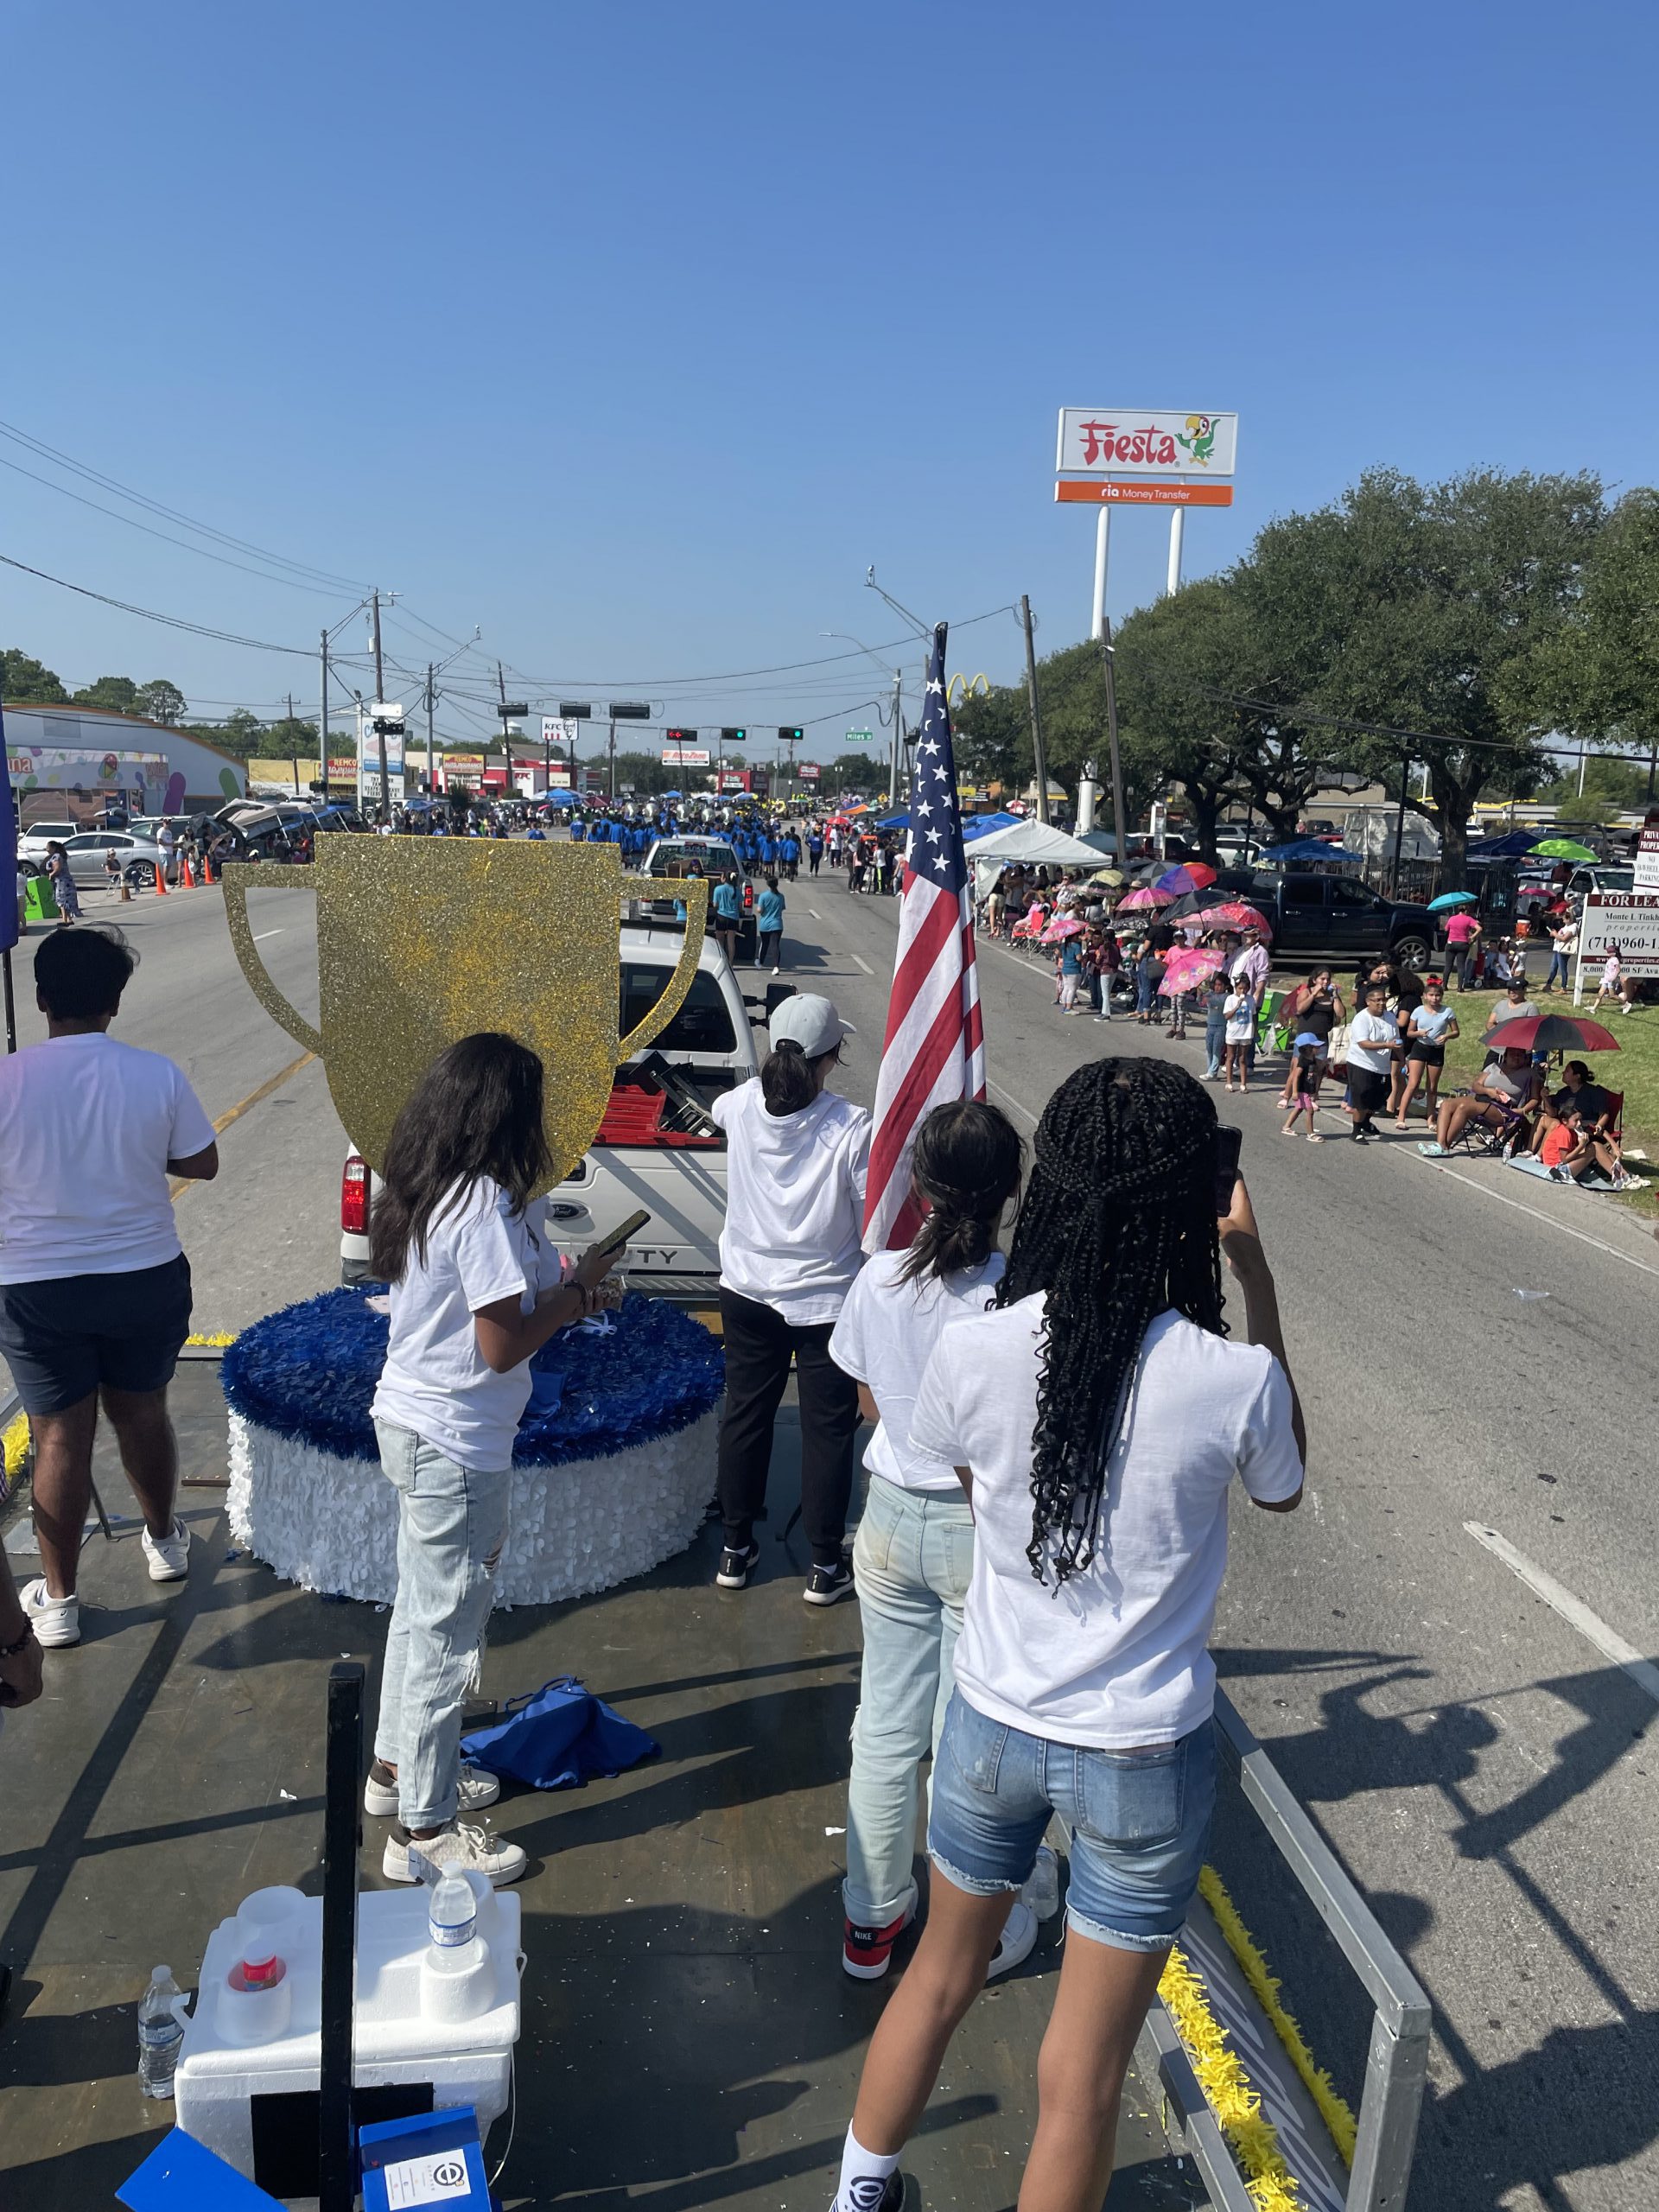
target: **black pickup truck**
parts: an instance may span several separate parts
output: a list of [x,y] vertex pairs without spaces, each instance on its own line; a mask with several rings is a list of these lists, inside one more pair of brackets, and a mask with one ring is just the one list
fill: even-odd
[[1357,965],[1362,957],[1389,955],[1407,969],[1418,971],[1430,964],[1437,938],[1435,918],[1424,906],[1390,901],[1350,877],[1312,873],[1267,871],[1229,873],[1216,887],[1228,887],[1225,895],[1241,896],[1263,913],[1272,928],[1274,958],[1327,961],[1335,968]]

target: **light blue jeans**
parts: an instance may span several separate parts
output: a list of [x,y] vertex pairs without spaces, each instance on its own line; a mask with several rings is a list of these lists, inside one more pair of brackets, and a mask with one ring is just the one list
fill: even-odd
[[461,1715],[466,1695],[476,1681],[480,1652],[493,1601],[494,1573],[507,1533],[511,1468],[480,1472],[461,1467],[419,1435],[386,1421],[375,1421],[383,1471],[398,1491],[397,1587],[388,1632],[375,1745],[375,1756],[397,1768],[400,1820],[410,1830],[440,1827],[457,1811]]
[[954,1687],[952,1660],[972,1569],[974,1532],[970,1510],[961,1494],[912,1492],[874,1474],[854,1548],[854,1568],[864,1638],[861,1697],[853,1730],[843,1910],[855,1925],[883,1928],[903,1914],[913,1897],[920,1761],[935,1751]]

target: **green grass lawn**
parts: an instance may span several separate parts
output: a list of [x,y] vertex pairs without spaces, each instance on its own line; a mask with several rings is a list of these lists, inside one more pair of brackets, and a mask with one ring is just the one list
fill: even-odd
[[[1630,1173],[1643,1176],[1643,1188],[1626,1194],[1624,1201],[1651,1215],[1659,1215],[1659,1006],[1642,1006],[1628,1015],[1610,1015],[1601,1023],[1619,1039],[1620,1051],[1584,1054],[1596,1080],[1608,1089],[1624,1092],[1624,1136],[1625,1149],[1646,1152],[1647,1160],[1629,1160]],[[1442,1089],[1458,1088],[1471,1082],[1490,1047],[1483,1034],[1486,1016],[1503,992],[1452,992],[1447,997],[1459,1021],[1460,1035],[1448,1048]],[[1531,996],[1542,1013],[1573,1014],[1570,995],[1560,992],[1541,997],[1535,986]],[[1580,1011],[1588,1017],[1588,1001]]]

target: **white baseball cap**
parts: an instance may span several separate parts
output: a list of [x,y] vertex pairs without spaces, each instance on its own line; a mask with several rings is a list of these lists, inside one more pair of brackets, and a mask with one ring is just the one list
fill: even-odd
[[833,1002],[822,995],[796,993],[781,1001],[772,1011],[767,1025],[773,1046],[790,1041],[798,1046],[805,1058],[812,1060],[836,1048],[849,1033]]

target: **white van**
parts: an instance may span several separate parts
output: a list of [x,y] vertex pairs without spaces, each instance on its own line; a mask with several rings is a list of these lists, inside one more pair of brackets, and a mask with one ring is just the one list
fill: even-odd
[[[746,1000],[718,944],[709,938],[683,1005],[651,1047],[617,1071],[611,1103],[592,1149],[549,1198],[549,1220],[559,1242],[580,1248],[595,1241],[642,1207],[652,1221],[630,1244],[624,1274],[630,1287],[687,1304],[712,1305],[717,1299],[718,1243],[727,1205],[726,1138],[696,1110],[692,1097],[707,1102],[759,1072],[752,1023],[765,1018],[761,1002]],[[620,931],[619,1032],[625,1034],[644,1019],[674,970],[684,937],[681,926],[628,923]],[[341,1185],[341,1281],[349,1284],[369,1279],[368,1224],[374,1178],[354,1151],[346,1160]],[[662,1066],[671,1087],[666,1090],[652,1071]],[[774,987],[767,994],[769,1005],[785,995]]]

